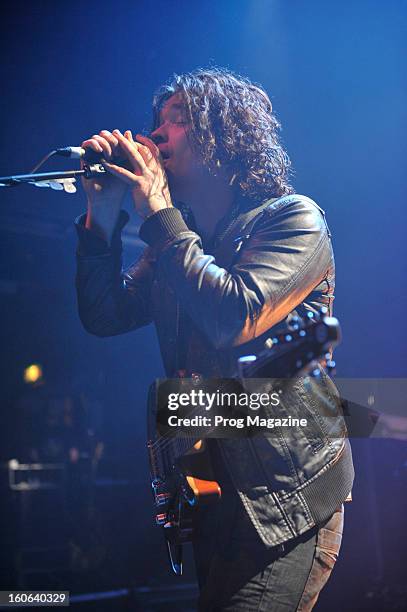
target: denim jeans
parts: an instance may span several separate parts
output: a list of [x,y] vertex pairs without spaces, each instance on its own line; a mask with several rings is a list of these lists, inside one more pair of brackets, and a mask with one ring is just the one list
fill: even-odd
[[202,508],[197,517],[194,553],[200,591],[198,606],[199,612],[288,612],[294,611],[307,612],[313,608],[320,592],[330,576],[340,549],[343,525],[343,506],[337,510],[329,521],[299,537],[275,548],[268,548],[263,544],[251,523],[237,494],[232,488],[224,487],[222,500],[215,508]]

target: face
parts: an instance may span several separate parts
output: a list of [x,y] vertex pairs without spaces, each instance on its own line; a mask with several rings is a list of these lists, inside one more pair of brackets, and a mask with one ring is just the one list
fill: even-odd
[[204,174],[204,167],[197,153],[192,150],[188,137],[191,127],[186,107],[181,94],[176,93],[166,101],[160,113],[159,126],[152,132],[151,137],[158,147],[164,160],[163,164],[168,178],[169,186],[173,196],[181,200],[187,196],[189,191]]

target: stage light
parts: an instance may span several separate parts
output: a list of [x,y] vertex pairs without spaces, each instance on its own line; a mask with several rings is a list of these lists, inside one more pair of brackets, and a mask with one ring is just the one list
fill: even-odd
[[40,364],[32,364],[28,366],[27,366],[24,371],[24,381],[28,384],[32,384],[38,382],[42,379],[43,375],[43,373],[42,368]]

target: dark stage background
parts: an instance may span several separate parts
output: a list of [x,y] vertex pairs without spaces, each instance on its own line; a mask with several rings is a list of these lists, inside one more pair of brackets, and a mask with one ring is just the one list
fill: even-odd
[[[265,86],[283,125],[282,136],[293,161],[295,190],[313,197],[325,209],[334,239],[337,267],[336,314],[341,322],[344,339],[336,354],[338,376],[362,378],[406,378],[406,196],[407,8],[404,0],[368,1],[279,0],[189,1],[15,1],[1,11],[1,175],[27,173],[50,149],[79,143],[100,129],[149,130],[152,92],[173,73],[215,64],[236,70]],[[81,605],[88,610],[159,610],[161,597],[179,610],[190,610],[194,578],[191,562],[182,580],[169,575],[161,534],[153,527],[145,439],[145,399],[149,381],[163,374],[155,333],[151,327],[121,337],[100,339],[88,335],[81,327],[76,311],[74,287],[75,237],[72,221],[86,208],[80,185],[75,195],[24,186],[0,191],[1,248],[0,289],[3,357],[1,403],[2,519],[2,587],[65,588],[76,594],[135,588],[133,595]],[[352,502],[347,508],[345,538],[339,563],[318,604],[317,610],[406,610],[406,441],[377,439],[353,441],[357,475]],[[66,485],[29,491],[15,490],[9,499],[9,459],[27,460],[27,446],[35,434],[38,445],[48,443],[43,434],[67,411],[74,415],[80,458]],[[130,263],[143,248],[137,237],[138,218],[133,214],[125,233],[125,262]],[[45,384],[32,389],[23,382],[23,369],[32,362],[43,364]],[[44,170],[74,168],[75,161],[52,159]],[[60,477],[56,471],[44,479],[55,484]]]

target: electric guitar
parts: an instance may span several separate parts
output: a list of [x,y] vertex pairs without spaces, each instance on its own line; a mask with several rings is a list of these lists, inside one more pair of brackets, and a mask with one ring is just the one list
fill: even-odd
[[[198,505],[216,502],[222,496],[219,484],[213,480],[210,464],[204,451],[205,441],[184,432],[181,438],[165,433],[161,435],[157,423],[157,400],[156,389],[153,384],[150,388],[148,416],[149,424],[149,438],[147,444],[150,466],[151,482],[156,513],[154,522],[163,529],[171,566],[175,574],[182,575],[182,545],[191,540],[193,531],[193,511]],[[239,358],[237,366],[237,378],[224,380],[224,384],[231,389],[242,384],[241,379],[250,378],[288,378],[298,375],[303,375],[316,368],[317,360],[324,357],[328,371],[334,367],[331,357],[331,349],[340,342],[340,326],[336,318],[326,316],[326,309],[322,308],[320,313],[308,313],[306,319],[293,318],[285,331],[267,339],[263,350],[256,355],[246,355]],[[180,379],[177,383],[177,391],[182,390],[184,380]],[[191,379],[185,379],[185,386],[188,391],[191,387]]]

